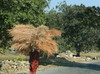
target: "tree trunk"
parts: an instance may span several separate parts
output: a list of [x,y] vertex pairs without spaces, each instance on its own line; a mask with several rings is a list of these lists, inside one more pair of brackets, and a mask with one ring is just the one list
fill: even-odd
[[82,45],[78,42],[75,46],[76,46],[76,57],[80,57],[80,54]]
[[80,57],[80,51],[76,51],[76,57]]
[[32,52],[29,53],[30,57],[29,61],[30,63],[30,74],[36,74],[37,69],[39,64],[39,52],[35,50],[36,51]]

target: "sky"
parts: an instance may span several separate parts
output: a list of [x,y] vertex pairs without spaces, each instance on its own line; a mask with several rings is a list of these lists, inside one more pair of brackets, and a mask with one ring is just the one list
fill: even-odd
[[49,6],[51,7],[46,9],[49,10],[53,8],[60,3],[64,1],[66,1],[67,5],[78,5],[82,4],[86,6],[94,6],[98,7],[99,6],[100,8],[100,0],[51,0],[50,5]]

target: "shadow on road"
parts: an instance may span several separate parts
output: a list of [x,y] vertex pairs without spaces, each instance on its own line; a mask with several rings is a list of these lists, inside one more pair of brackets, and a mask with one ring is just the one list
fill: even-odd
[[89,63],[78,63],[69,61],[64,58],[59,58],[55,57],[57,58],[51,57],[53,58],[45,59],[41,59],[40,64],[43,65],[55,65],[59,66],[72,67],[76,67],[90,69],[100,71],[100,62],[99,64]]

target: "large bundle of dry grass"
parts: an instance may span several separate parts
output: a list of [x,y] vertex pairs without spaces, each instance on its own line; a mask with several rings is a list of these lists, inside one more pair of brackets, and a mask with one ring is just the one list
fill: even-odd
[[17,25],[9,31],[12,36],[13,36],[12,43],[12,47],[16,49],[18,52],[23,53],[27,53],[27,54],[31,51],[35,50],[39,50],[47,54],[47,55],[51,55],[58,51],[57,43],[53,40],[51,39],[56,36],[60,36],[61,34],[61,32],[55,29],[49,30],[50,29],[46,26],[42,25],[38,27],[34,28],[36,27],[31,27],[28,25]]

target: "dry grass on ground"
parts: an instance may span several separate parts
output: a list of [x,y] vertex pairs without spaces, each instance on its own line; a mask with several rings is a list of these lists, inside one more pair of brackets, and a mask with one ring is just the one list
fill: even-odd
[[[62,57],[69,61],[74,62],[80,62],[78,63],[87,62],[96,61],[100,61],[100,56],[100,52],[90,52],[88,53],[82,52],[80,57],[71,57],[66,54],[67,53],[62,53],[58,54],[61,56],[59,57]],[[97,60],[97,58],[95,59],[92,58],[96,58],[94,57],[99,57]],[[74,55],[76,54],[75,52]]]
[[[84,53],[85,52],[81,53],[81,55],[83,58],[80,57],[76,58],[67,57],[66,59],[70,61],[81,62],[85,62],[85,60],[82,60],[86,57],[93,57],[100,56],[100,52],[94,52]],[[12,59],[19,60],[28,60],[28,56],[21,55],[17,54],[16,55],[14,54],[6,54],[4,55],[0,54],[0,61],[5,60],[14,60]],[[64,54],[61,56],[66,56]],[[98,60],[99,62],[100,60],[100,59]],[[94,61],[95,61],[95,60],[94,59]]]
[[4,55],[0,54],[0,61],[5,60],[27,60],[28,58],[28,56],[26,56],[18,54],[14,55],[16,54],[6,54]]
[[98,52],[93,52],[85,53],[81,53],[82,56],[86,56],[93,57],[100,56],[100,51]]
[[70,61],[78,62],[82,63],[80,62],[87,62],[96,61],[100,61],[100,59],[88,60],[86,60],[86,57],[91,57],[92,58],[96,57],[100,57],[100,52],[95,52],[97,51],[93,52],[90,52],[86,53],[82,52],[81,55],[81,57],[74,58],[70,58]]

